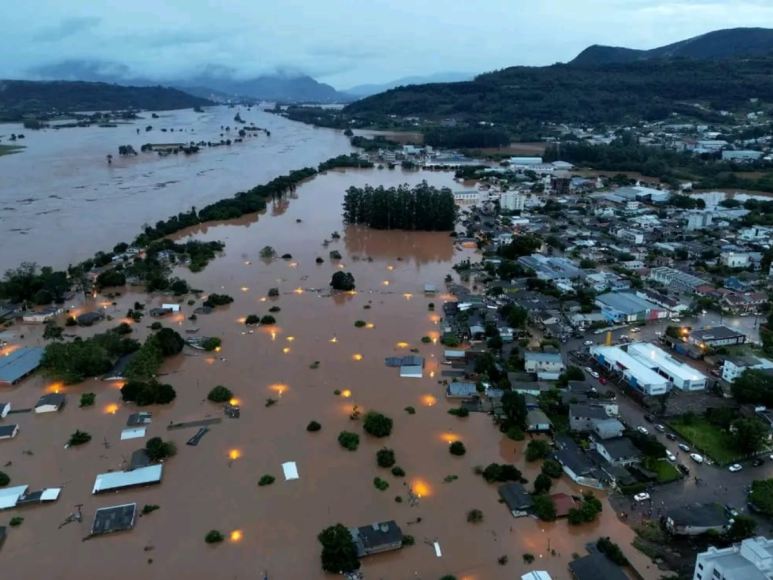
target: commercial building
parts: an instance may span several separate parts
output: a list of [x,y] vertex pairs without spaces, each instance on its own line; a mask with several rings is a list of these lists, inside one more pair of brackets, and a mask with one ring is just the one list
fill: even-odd
[[524,354],[524,368],[526,372],[531,373],[545,372],[552,373],[562,373],[565,369],[563,359],[560,353],[526,351]]
[[763,153],[759,151],[749,150],[740,150],[732,151],[726,150],[722,152],[722,160],[739,161],[747,161],[745,162],[756,161],[762,157]]
[[687,224],[686,231],[692,231],[705,228],[711,226],[713,220],[713,216],[712,212],[708,211],[695,210],[693,211],[687,212]]
[[500,207],[505,210],[514,211],[524,211],[526,196],[516,191],[508,191],[501,194],[500,201]]
[[22,316],[22,320],[24,323],[39,324],[43,324],[47,322],[63,312],[64,311],[62,307],[50,307],[36,311],[27,311]]
[[676,290],[681,291],[688,291],[692,292],[700,286],[710,284],[707,281],[687,273],[668,267],[659,267],[651,270],[648,276],[648,278],[654,281],[659,282]]
[[555,281],[564,280],[568,282],[577,279],[583,279],[586,273],[573,261],[565,258],[555,257],[550,257],[540,254],[533,254],[530,256],[519,257],[518,262],[522,265],[535,271],[539,279],[544,280]]
[[735,544],[727,548],[720,549],[710,546],[706,552],[698,554],[694,571],[693,580],[769,580],[773,575],[773,541],[761,536],[760,537],[744,539],[740,544]]
[[750,254],[745,252],[735,252],[729,251],[721,253],[719,259],[721,264],[730,268],[747,268],[750,264]]
[[676,360],[654,344],[648,343],[635,343],[628,346],[628,354],[655,372],[668,379],[670,385],[684,391],[696,391],[706,389],[708,381],[707,377],[689,365]]
[[610,321],[617,323],[626,323],[652,321],[666,318],[669,314],[667,310],[632,293],[619,292],[600,295],[596,297],[595,302],[601,309],[602,314]]
[[458,191],[454,193],[454,199],[456,204],[463,207],[466,206],[471,206],[479,204],[482,200],[482,196],[480,192],[476,191]]
[[748,369],[757,370],[766,370],[773,369],[773,362],[767,359],[751,356],[733,356],[726,357],[722,369],[722,379],[730,383],[732,383]]
[[625,381],[632,387],[648,396],[663,395],[669,390],[669,384],[667,379],[627,353],[624,349],[619,347],[595,346],[590,348],[590,352],[596,359],[600,365],[613,372],[620,373]]
[[508,160],[511,167],[528,167],[543,164],[543,159],[540,157],[512,157]]
[[688,337],[688,342],[699,345],[704,344],[713,347],[739,345],[746,343],[746,335],[742,333],[725,326],[716,326],[709,328],[696,330],[692,331]]
[[0,386],[9,386],[14,385],[33,372],[39,367],[44,351],[42,347],[28,347],[17,349],[5,356],[0,358]]

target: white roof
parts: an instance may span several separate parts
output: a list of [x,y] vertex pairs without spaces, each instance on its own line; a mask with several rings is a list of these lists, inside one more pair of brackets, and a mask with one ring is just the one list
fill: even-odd
[[416,365],[405,365],[400,367],[400,377],[407,378],[423,378],[423,370],[422,366]]
[[101,492],[154,483],[158,483],[161,481],[163,465],[152,465],[127,472],[114,472],[101,474],[96,477],[92,493],[95,494]]
[[25,485],[8,488],[0,488],[0,510],[15,507],[20,497],[26,492],[28,485]]
[[591,347],[591,353],[601,355],[614,366],[621,370],[627,370],[630,374],[636,378],[637,382],[643,385],[658,385],[667,383],[667,379],[656,372],[618,347],[595,346],[597,347]]
[[179,312],[180,310],[180,304],[165,303],[163,304],[162,304],[161,308],[166,309],[168,309],[174,312]]
[[633,344],[628,347],[628,351],[632,356],[650,367],[656,366],[671,375],[686,381],[694,381],[708,378],[690,366],[679,362],[674,359],[661,349],[654,344],[641,342]]
[[146,431],[146,427],[141,427],[135,428],[124,429],[121,433],[120,439],[123,440],[133,439],[145,437]]
[[47,488],[42,490],[41,501],[53,501],[57,500],[61,492],[61,488]]
[[299,479],[299,477],[296,462],[287,462],[282,464],[282,466],[286,480],[290,480]]
[[552,580],[552,579],[548,572],[544,571],[531,571],[521,576],[521,580]]

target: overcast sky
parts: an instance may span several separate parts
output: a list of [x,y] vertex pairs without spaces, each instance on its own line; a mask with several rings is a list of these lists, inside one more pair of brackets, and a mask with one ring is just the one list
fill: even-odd
[[136,76],[179,79],[206,65],[230,66],[247,76],[280,69],[307,73],[340,89],[367,82],[385,82],[405,76],[447,71],[482,72],[514,65],[543,65],[570,60],[591,43],[641,48],[651,48],[721,28],[748,26],[773,27],[773,0],[130,0],[123,2],[112,0],[4,0],[0,20],[0,78],[24,78],[32,68],[65,60],[99,60],[127,65]]

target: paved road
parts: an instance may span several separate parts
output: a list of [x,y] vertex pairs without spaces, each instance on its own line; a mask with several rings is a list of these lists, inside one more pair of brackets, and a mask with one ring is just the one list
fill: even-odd
[[[633,427],[643,426],[677,456],[677,461],[686,464],[691,470],[690,476],[676,482],[651,488],[648,492],[652,498],[653,517],[657,516],[657,508],[666,509],[692,504],[713,501],[731,505],[741,513],[747,513],[745,488],[755,479],[773,478],[773,461],[769,457],[761,467],[751,467],[751,461],[742,461],[743,470],[733,473],[728,470],[708,463],[698,464],[689,457],[689,453],[678,449],[678,443],[687,443],[679,438],[673,442],[653,428],[643,417],[647,412],[633,400],[616,390],[621,420]],[[629,329],[613,330],[613,341],[625,334],[640,341],[655,341],[671,322],[662,321],[644,326],[639,333],[631,334]],[[560,347],[568,364],[577,364],[569,356],[568,352],[588,349],[582,345],[587,339],[602,344],[606,339],[606,334],[597,335],[590,333],[582,339],[572,339]],[[613,504],[617,510],[630,512],[630,500],[621,496],[613,499]],[[773,523],[760,519],[759,533],[773,533]],[[604,385],[586,373],[587,380],[602,392],[615,387]],[[700,321],[695,319],[683,319],[681,324],[700,327],[709,322],[702,322],[703,316]],[[629,524],[638,524],[640,515],[629,519]],[[753,325],[754,317],[739,318]],[[635,514],[641,514],[645,506],[640,506]],[[701,482],[696,482],[696,476]]]

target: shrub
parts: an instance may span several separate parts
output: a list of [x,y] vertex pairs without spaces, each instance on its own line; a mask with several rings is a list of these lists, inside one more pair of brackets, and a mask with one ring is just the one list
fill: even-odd
[[403,477],[405,476],[405,472],[401,467],[397,466],[393,467],[392,466],[391,472],[393,476],[398,477]]
[[77,430],[70,436],[68,443],[71,446],[76,446],[84,444],[89,442],[92,438],[89,433]]
[[275,478],[273,476],[266,474],[261,477],[258,483],[259,486],[265,486],[273,484],[275,482]]
[[413,546],[415,543],[415,538],[411,535],[404,534],[403,539],[402,545],[405,546]]
[[204,350],[210,352],[214,351],[221,346],[222,342],[220,338],[216,337],[210,337],[203,342],[202,346]]
[[122,399],[127,402],[133,402],[140,406],[145,406],[153,404],[165,404],[169,403],[176,398],[176,393],[174,389],[171,385],[158,383],[157,381],[153,380],[149,382],[135,381],[130,381],[121,388]]
[[266,399],[265,406],[266,408],[276,405],[278,402],[278,400],[270,397]]
[[431,302],[428,305],[428,309],[430,310],[434,310],[435,308],[435,304]]
[[546,459],[543,463],[541,469],[542,473],[548,476],[554,478],[558,478],[562,476],[563,470],[561,464],[557,461],[553,459]]
[[320,257],[317,257],[315,261],[316,261],[317,265],[318,264],[324,263],[324,259]]
[[550,451],[550,446],[545,440],[533,440],[528,443],[526,450],[526,461],[532,462],[547,457]]
[[145,449],[150,460],[156,462],[175,455],[176,449],[174,442],[170,441],[165,442],[159,437],[153,437],[147,441]]
[[388,468],[393,466],[396,462],[395,458],[395,454],[393,450],[385,447],[381,449],[377,452],[377,462],[380,467]]
[[448,574],[440,578],[440,580],[457,580],[457,579],[454,575]]
[[609,558],[613,562],[621,566],[627,566],[629,563],[627,559],[618,545],[612,541],[611,541],[609,537],[603,537],[598,539],[596,544],[597,548]]
[[463,418],[469,416],[469,411],[468,409],[464,407],[459,407],[461,408],[453,408],[448,410],[448,414]]
[[275,257],[277,253],[275,249],[273,247],[269,246],[265,246],[260,252],[260,254],[259,254],[261,258],[269,259]]
[[292,255],[288,253],[281,255],[282,260],[283,259],[286,260],[290,260],[292,259]]
[[65,322],[65,326],[69,327],[76,326],[77,324],[76,318],[74,316],[69,316],[66,320]]
[[567,518],[569,524],[574,525],[578,525],[583,523],[584,519],[581,510],[577,508],[570,508]]
[[338,435],[338,441],[341,446],[350,451],[354,451],[358,448],[359,442],[359,436],[355,433],[343,431]]
[[467,512],[467,522],[474,523],[479,523],[483,521],[483,514],[481,510],[477,509],[473,509]]
[[335,250],[329,252],[329,258],[332,260],[341,260],[342,256],[339,251]]
[[210,390],[208,394],[207,399],[212,402],[218,403],[222,403],[230,401],[233,397],[233,394],[231,390],[221,385],[219,385]]
[[392,419],[380,413],[374,411],[370,411],[366,415],[363,427],[366,432],[378,438],[389,436],[391,433],[393,423]]
[[10,482],[10,477],[5,473],[0,471],[0,487],[4,487],[8,485]]
[[454,441],[456,442],[451,443],[449,447],[449,452],[453,455],[458,456],[462,456],[466,453],[466,449],[463,443],[459,441]]
[[271,306],[273,307],[269,308],[269,312],[274,313],[280,312],[281,310],[282,309],[278,306]]
[[426,344],[432,342],[432,339],[428,336],[424,336],[421,338],[421,342]]
[[79,407],[85,407],[94,405],[96,397],[96,393],[83,393],[80,398]]
[[255,314],[249,314],[245,319],[245,325],[252,326],[256,325],[260,323],[260,316]]
[[503,555],[497,559],[498,564],[503,566],[507,564],[509,560],[508,556],[507,555]]
[[141,513],[143,514],[141,515],[147,515],[161,508],[157,505],[146,504],[143,508]]
[[360,328],[364,327],[368,324],[365,321],[361,320],[356,320],[354,324],[355,327]]
[[229,304],[235,300],[231,296],[224,294],[211,293],[208,297],[206,301],[202,304],[207,307],[213,308],[217,306],[221,306]]
[[150,328],[155,331],[158,330],[160,330],[163,326],[161,322],[157,321],[156,321],[151,324]]
[[116,327],[112,329],[112,332],[120,336],[124,336],[132,333],[133,329],[131,325],[125,322],[123,322]]
[[540,473],[534,481],[534,491],[536,494],[547,493],[552,486],[552,479],[548,476],[542,473]]
[[532,510],[534,514],[540,519],[544,521],[554,521],[556,518],[556,506],[554,500],[547,495],[543,494],[533,496],[534,504]]
[[210,530],[205,537],[205,542],[211,544],[223,542],[225,538],[222,533],[216,530]]
[[520,481],[522,477],[522,473],[514,465],[508,464],[503,464],[491,463],[484,469],[480,471],[480,473],[488,483],[515,481]]
[[414,407],[410,406],[409,406],[404,409],[408,414],[412,415],[416,414],[416,411]]
[[264,315],[260,320],[260,324],[263,325],[271,325],[276,324],[276,319],[271,315]]
[[10,526],[15,527],[21,525],[25,518],[16,516],[16,517],[11,518],[10,523],[9,521]]
[[524,563],[529,564],[533,563],[535,559],[534,555],[530,553],[524,553],[522,556]]
[[319,424],[318,422],[311,420],[305,429],[309,432],[315,432],[319,431],[321,428],[320,422]]
[[507,437],[515,441],[521,441],[525,440],[525,435],[522,429],[516,426],[511,426],[507,431]]
[[458,347],[461,343],[459,338],[455,335],[451,335],[444,338],[443,341],[444,344],[449,347]]
[[396,496],[395,498],[395,502],[398,503],[402,503],[403,501],[402,497],[400,496]]
[[375,487],[381,491],[385,491],[389,487],[389,483],[385,481],[378,477],[376,477],[373,481]]
[[279,289],[277,288],[270,288],[268,292],[268,297],[279,297]]

